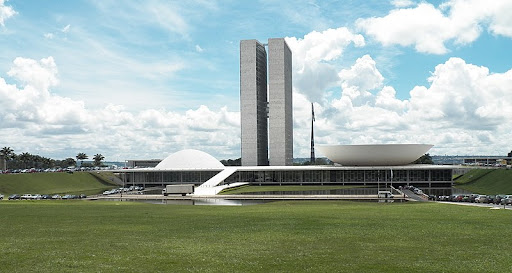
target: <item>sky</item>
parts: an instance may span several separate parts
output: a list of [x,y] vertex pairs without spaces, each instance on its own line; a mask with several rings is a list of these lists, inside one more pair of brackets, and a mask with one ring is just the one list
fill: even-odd
[[122,161],[130,159],[162,159],[177,151],[190,148],[205,151],[220,160],[240,158],[239,55],[239,40],[256,39],[264,43],[270,38],[285,37],[293,55],[294,157],[310,157],[311,102],[315,109],[315,144],[365,144],[418,143],[433,144],[430,155],[506,155],[512,148],[512,0],[457,0],[435,1],[394,0],[256,1],[222,0],[158,1],[77,0],[73,1],[0,0],[0,147],[11,147],[15,153],[27,152],[56,159],[73,158],[82,151],[90,156],[99,153],[108,161]]

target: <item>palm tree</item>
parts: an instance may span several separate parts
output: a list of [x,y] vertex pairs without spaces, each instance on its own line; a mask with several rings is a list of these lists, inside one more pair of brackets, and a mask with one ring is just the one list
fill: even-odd
[[27,169],[28,162],[32,161],[33,157],[30,153],[25,152],[21,154],[20,154],[18,158],[20,158],[18,159],[24,163],[24,168]]
[[88,159],[88,156],[84,153],[78,153],[76,157],[77,160],[80,160],[80,167],[83,164],[83,160]]
[[50,158],[43,157],[42,160],[43,168],[49,168],[53,167],[53,166],[55,162],[56,161]]
[[0,170],[5,170],[7,167],[7,161],[8,161],[13,158],[14,154],[12,149],[9,147],[3,147],[0,151],[0,167],[1,165]]
[[64,163],[67,167],[71,166],[75,166],[76,165],[76,161],[72,158],[67,158],[63,161]]
[[7,161],[8,160],[14,155],[14,151],[9,147],[3,147],[0,151],[0,156],[4,157]]
[[104,156],[101,154],[96,154],[93,159],[94,159],[94,164],[95,166],[99,166],[101,165],[101,161],[104,160]]

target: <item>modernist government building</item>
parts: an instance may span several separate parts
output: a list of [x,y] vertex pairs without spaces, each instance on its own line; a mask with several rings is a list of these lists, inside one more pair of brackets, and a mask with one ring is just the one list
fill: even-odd
[[335,165],[321,166],[293,166],[292,60],[292,53],[284,38],[273,38],[264,44],[254,40],[241,40],[240,45],[240,94],[241,128],[241,158],[242,166],[227,167],[209,154],[196,150],[183,150],[170,155],[153,168],[138,168],[122,170],[121,175],[126,185],[161,186],[169,184],[196,184],[194,195],[214,195],[226,188],[242,185],[343,185],[373,189],[377,195],[377,189],[394,186],[413,185],[420,188],[427,194],[446,195],[451,194],[453,166],[428,165],[410,164],[415,160],[427,152],[434,145],[420,144],[343,145],[319,145],[318,150],[332,161]]

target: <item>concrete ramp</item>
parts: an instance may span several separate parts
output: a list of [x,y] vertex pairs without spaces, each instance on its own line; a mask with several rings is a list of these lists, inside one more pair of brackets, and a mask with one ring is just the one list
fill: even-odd
[[425,199],[417,195],[410,190],[406,189],[402,189],[402,192],[409,198],[415,201],[419,201],[422,202],[426,201]]
[[229,185],[224,185],[218,186],[227,178],[238,170],[236,167],[228,167],[204,183],[197,187],[196,187],[193,195],[215,195],[224,189],[232,187],[235,187],[247,184],[248,183],[240,183],[242,182],[227,184]]

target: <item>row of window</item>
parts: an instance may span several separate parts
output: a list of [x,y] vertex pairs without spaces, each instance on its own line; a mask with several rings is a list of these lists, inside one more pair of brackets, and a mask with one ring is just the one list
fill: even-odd
[[[234,173],[225,180],[225,183],[245,182],[268,183],[319,183],[370,182],[440,182],[452,180],[452,170],[344,170],[312,170],[300,171],[294,170],[292,171],[238,171]],[[173,172],[143,172],[127,173],[126,182],[140,183],[151,182],[164,183],[168,182],[185,183],[194,183],[199,184],[205,182],[217,174],[219,171],[177,171]]]
[[226,183],[243,182],[307,182],[335,182],[339,183],[348,182],[381,182],[432,181],[452,181],[452,174],[451,170],[396,170],[394,171],[388,170],[308,170],[306,171],[237,171],[225,180]]
[[131,183],[139,183],[156,182],[161,183],[169,182],[190,183],[194,183],[198,184],[203,183],[207,181],[218,173],[218,171],[177,171],[173,172],[142,172],[126,173],[126,182]]

